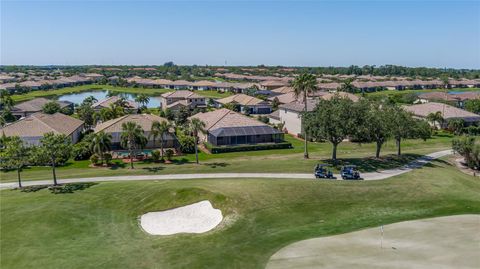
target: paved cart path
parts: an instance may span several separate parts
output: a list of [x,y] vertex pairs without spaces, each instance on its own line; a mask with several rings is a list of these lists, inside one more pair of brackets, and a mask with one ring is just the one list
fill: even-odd
[[[60,183],[93,182],[116,181],[131,181],[154,180],[171,180],[194,179],[214,179],[218,178],[222,179],[233,178],[265,178],[280,179],[284,178],[293,179],[314,179],[313,173],[228,173],[207,173],[205,174],[176,174],[154,175],[132,176],[121,176],[99,177],[60,179],[57,181]],[[425,155],[399,168],[366,173],[362,173],[361,175],[364,180],[378,180],[385,179],[405,173],[421,167],[435,159],[443,157],[452,154],[452,150],[445,150]],[[53,180],[38,180],[36,181],[26,181],[22,182],[24,186],[41,185],[51,184]],[[10,182],[8,183],[0,183],[0,189],[5,189],[14,188],[19,185],[15,182]],[[337,179],[341,179],[340,175],[336,174],[334,175]]]

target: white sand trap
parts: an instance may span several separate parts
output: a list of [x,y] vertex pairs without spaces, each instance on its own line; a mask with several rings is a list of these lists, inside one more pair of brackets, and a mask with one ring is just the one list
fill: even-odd
[[459,268],[466,269],[480,269],[480,215],[461,215],[402,222],[384,226],[383,248],[381,248],[381,231],[379,227],[350,233],[333,236],[317,238],[296,242],[281,249],[271,257],[266,269],[295,268],[316,268],[369,269],[373,268],[404,269],[410,268],[421,269],[455,269]]
[[168,210],[164,211],[147,213],[141,216],[140,224],[147,233],[154,235],[170,235],[180,233],[204,233],[216,227],[221,222],[223,218],[221,210],[213,208],[212,204],[207,199],[193,204]]

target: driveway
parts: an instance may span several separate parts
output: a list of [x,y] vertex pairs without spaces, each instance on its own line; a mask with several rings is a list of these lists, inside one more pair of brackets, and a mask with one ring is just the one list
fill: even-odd
[[[194,179],[212,179],[243,178],[249,178],[296,179],[314,179],[313,172],[308,174],[302,173],[218,173],[196,174],[176,174],[154,175],[132,176],[91,177],[85,178],[58,179],[58,183],[93,182],[118,181],[131,181],[154,180],[171,180]],[[435,159],[443,157],[452,154],[452,150],[445,150],[426,155],[404,166],[399,168],[367,173],[362,173],[362,178],[365,180],[376,180],[385,179],[405,173],[421,167]],[[37,181],[26,181],[22,182],[24,186],[41,185],[51,184],[53,180],[39,180]],[[0,184],[0,189],[8,189],[18,187],[18,184],[14,182]],[[335,176],[337,180],[341,179],[340,175],[336,174]]]

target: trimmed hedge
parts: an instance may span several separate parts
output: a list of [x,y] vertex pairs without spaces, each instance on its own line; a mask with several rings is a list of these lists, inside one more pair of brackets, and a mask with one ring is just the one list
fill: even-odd
[[207,149],[213,154],[232,152],[247,151],[261,150],[280,149],[292,148],[292,144],[288,142],[275,143],[269,144],[255,144],[251,145],[231,146],[215,146],[207,142],[203,143]]

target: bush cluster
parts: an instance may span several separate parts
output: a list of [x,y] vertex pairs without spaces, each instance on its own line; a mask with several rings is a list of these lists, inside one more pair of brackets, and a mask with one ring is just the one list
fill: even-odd
[[219,146],[215,146],[207,142],[203,143],[207,149],[212,153],[214,154],[231,152],[248,151],[262,150],[277,149],[281,149],[292,148],[292,144],[288,142],[277,143],[273,144],[263,144],[247,145],[233,146],[223,147]]

